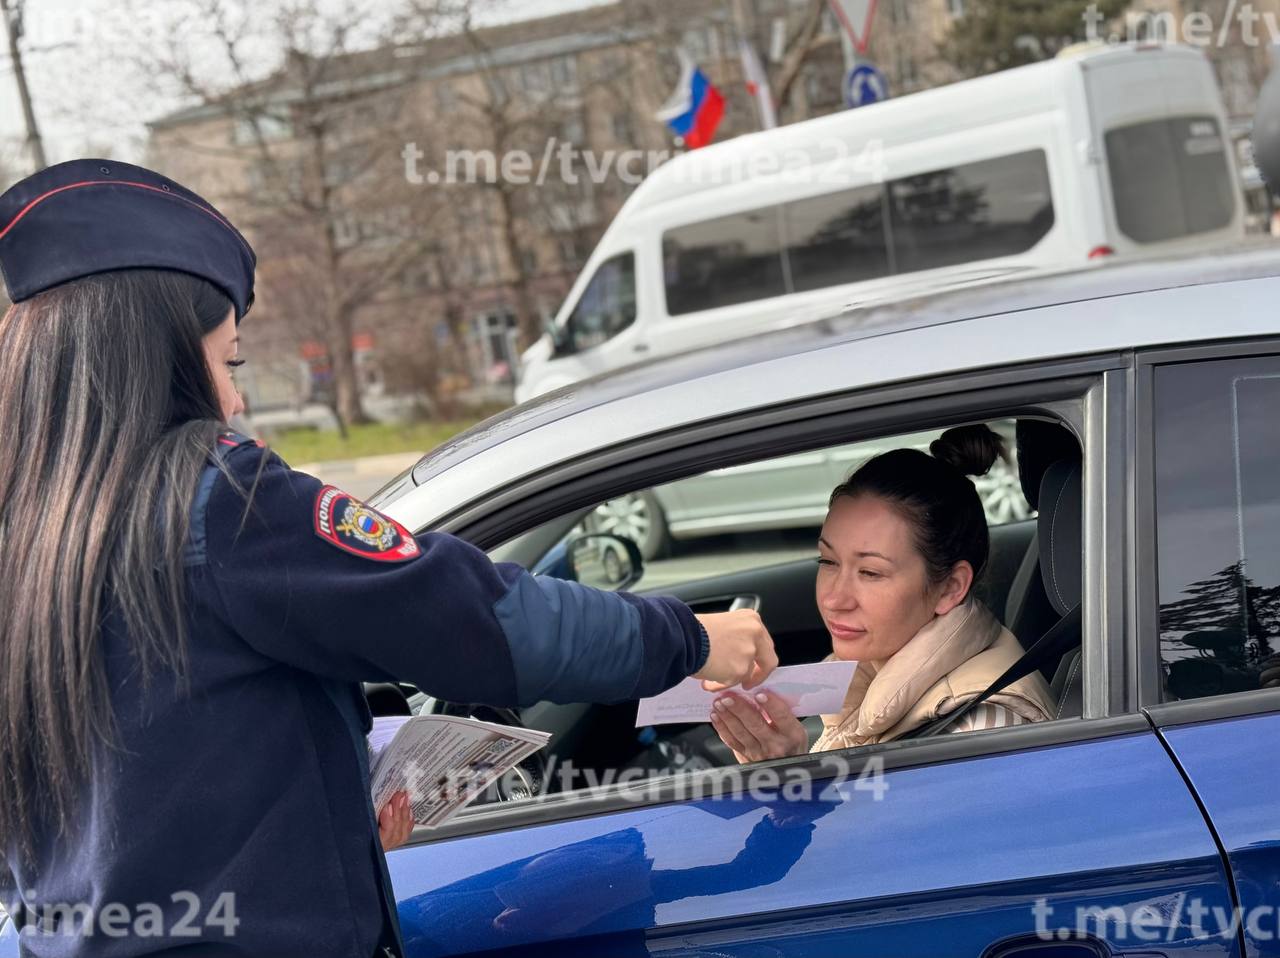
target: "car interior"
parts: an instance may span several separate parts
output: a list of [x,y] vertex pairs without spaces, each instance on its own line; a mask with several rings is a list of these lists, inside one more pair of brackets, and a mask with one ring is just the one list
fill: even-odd
[[[1070,615],[1082,599],[1082,452],[1076,437],[1063,423],[1030,417],[1000,424],[1012,427],[1019,484],[1034,517],[991,526],[989,564],[975,586],[975,593],[1015,635],[1025,650]],[[366,685],[366,694],[373,715],[450,714],[524,726],[551,733],[550,745],[523,763],[518,775],[494,786],[479,802],[525,798],[558,791],[562,784],[547,773],[549,765],[569,764],[601,781],[631,770],[673,774],[736,764],[735,760],[709,723],[635,728],[636,701],[608,705],[543,703],[517,710],[441,702],[407,685]],[[653,593],[677,596],[699,614],[744,607],[756,608],[771,633],[782,665],[818,662],[831,652],[831,639],[814,604],[815,559],[801,557],[655,587]],[[1081,717],[1083,694],[1079,627],[1069,620],[1065,652],[1040,664],[1057,702],[1056,720]],[[540,560],[582,532],[585,510],[541,525],[491,553],[495,559],[518,560],[531,569],[552,568]],[[817,716],[804,720],[812,742],[822,729]],[[642,577],[633,592],[647,592]]]

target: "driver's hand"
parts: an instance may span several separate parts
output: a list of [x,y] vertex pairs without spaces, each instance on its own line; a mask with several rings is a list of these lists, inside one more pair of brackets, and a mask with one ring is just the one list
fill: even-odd
[[706,630],[710,641],[710,654],[703,668],[694,677],[702,680],[704,689],[711,691],[720,691],[740,683],[745,690],[756,687],[777,667],[778,661],[773,642],[758,613],[750,608],[730,612],[698,615],[698,619]]
[[711,718],[713,726],[724,743],[732,750],[740,764],[805,754],[808,749],[808,735],[802,723],[794,717],[788,703],[774,693],[763,691],[756,694],[754,698],[730,693],[720,696],[714,702]]
[[378,814],[379,836],[384,853],[399,847],[407,841],[414,827],[413,813],[408,793],[402,790],[393,794]]

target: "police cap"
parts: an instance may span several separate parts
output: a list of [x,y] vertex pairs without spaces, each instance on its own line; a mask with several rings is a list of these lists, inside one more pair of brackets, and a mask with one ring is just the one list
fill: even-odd
[[0,267],[10,299],[18,303],[52,287],[86,276],[121,269],[147,268],[176,270],[203,278],[223,289],[234,305],[237,324],[252,305],[256,256],[245,238],[209,202],[162,175],[130,164],[100,159],[80,159],[51,166],[17,183],[0,197]]

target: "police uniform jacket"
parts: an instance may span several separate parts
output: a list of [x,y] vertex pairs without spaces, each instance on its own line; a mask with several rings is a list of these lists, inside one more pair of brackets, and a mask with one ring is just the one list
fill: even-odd
[[[707,635],[685,605],[675,600],[598,592],[569,582],[532,576],[516,565],[494,563],[471,545],[442,533],[416,536],[342,492],[296,471],[253,442],[226,435],[196,489],[187,551],[187,663],[183,676],[141,674],[118,618],[107,615],[103,634],[118,746],[100,755],[72,841],[45,827],[37,837],[34,861],[9,850],[10,887],[0,889],[17,910],[24,952],[42,956],[259,956],[263,958],[361,958],[399,947],[394,902],[372,809],[365,735],[371,724],[360,681],[404,681],[444,700],[518,706],[539,702],[609,702],[654,695],[700,669],[708,653]],[[49,933],[69,916],[48,910],[60,903],[87,906],[95,913],[93,937]],[[103,934],[124,922],[128,935]]]

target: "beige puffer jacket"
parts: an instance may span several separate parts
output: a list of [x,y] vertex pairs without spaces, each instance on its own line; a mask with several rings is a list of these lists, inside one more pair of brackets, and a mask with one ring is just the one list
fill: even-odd
[[[937,616],[890,658],[881,662],[859,662],[840,714],[823,716],[824,731],[810,751],[824,751],[889,741],[952,711],[981,694],[1025,652],[1019,642],[978,600],[971,598],[943,616]],[[1040,673],[1034,672],[985,700],[1004,707],[1033,722],[1048,720],[1054,713],[1053,695]]]

